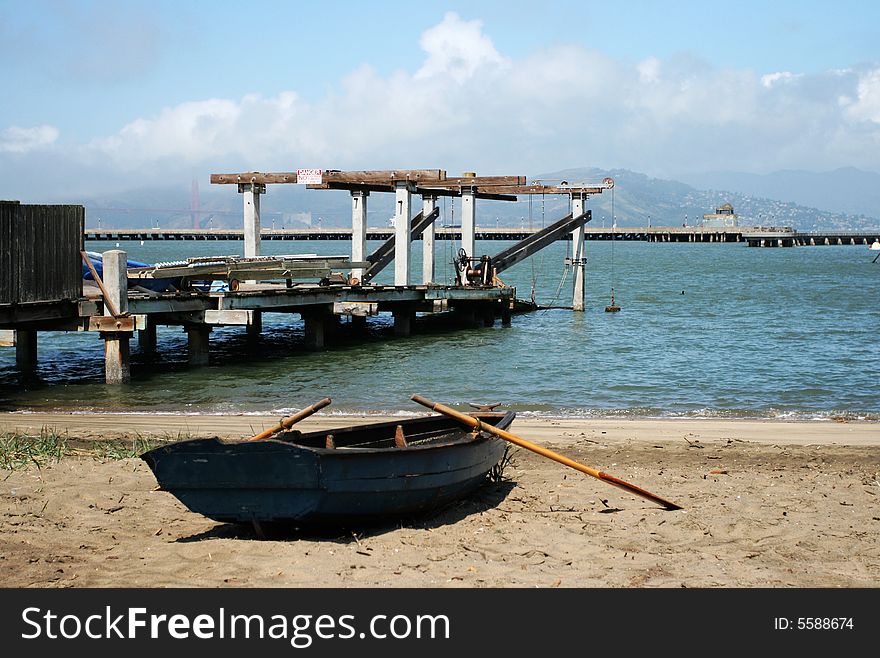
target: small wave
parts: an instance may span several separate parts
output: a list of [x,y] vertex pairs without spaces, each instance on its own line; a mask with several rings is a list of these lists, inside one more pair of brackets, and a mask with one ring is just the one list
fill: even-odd
[[[687,410],[667,410],[649,407],[625,408],[590,408],[572,407],[560,408],[547,405],[532,405],[513,404],[496,407],[500,411],[515,411],[520,417],[552,420],[603,419],[659,419],[716,420],[753,420],[839,422],[853,421],[868,422],[880,422],[880,413],[845,410],[787,410],[771,408],[762,410],[742,409],[716,409],[706,408]],[[200,416],[216,417],[233,416],[243,417],[256,416],[273,416],[284,417],[297,413],[303,409],[290,407],[258,410],[217,409],[203,409],[174,410],[166,409],[113,410],[94,408],[46,408],[11,410],[5,412],[20,415],[47,413],[62,413],[77,416],[95,415],[191,417]],[[381,408],[360,406],[347,406],[316,412],[317,417],[393,417],[408,418],[421,416],[428,412],[424,409]],[[470,410],[464,403],[458,403],[451,406]]]

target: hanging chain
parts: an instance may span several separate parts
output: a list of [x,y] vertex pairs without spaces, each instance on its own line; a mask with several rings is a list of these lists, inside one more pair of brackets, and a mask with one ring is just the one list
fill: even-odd
[[611,190],[611,215],[612,222],[611,245],[611,278],[612,300],[613,305],[613,290],[615,281],[614,276],[614,246],[616,227],[616,218],[614,212],[614,187]]

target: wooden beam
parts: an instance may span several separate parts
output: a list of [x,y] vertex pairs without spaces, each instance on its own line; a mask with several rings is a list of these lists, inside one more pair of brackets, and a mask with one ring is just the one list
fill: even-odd
[[563,187],[533,184],[531,185],[499,186],[491,188],[491,191],[498,194],[512,195],[545,194],[597,194],[602,193],[605,188],[595,187]]
[[12,325],[25,322],[71,318],[78,318],[80,314],[78,303],[70,300],[64,300],[57,302],[33,302],[18,304],[0,304],[0,325],[10,325],[4,328],[13,328]]
[[436,186],[441,187],[453,187],[460,186],[471,187],[475,186],[479,187],[486,186],[515,186],[526,185],[527,180],[526,176],[486,176],[464,177],[448,177]]
[[[326,183],[383,184],[392,184],[398,181],[429,181],[434,182],[446,180],[445,170],[435,169],[423,170],[372,170],[350,171],[326,170],[322,172],[322,182]],[[210,183],[215,184],[293,184],[298,183],[296,172],[265,173],[261,172],[245,172],[228,174],[211,174]]]
[[[333,182],[307,185],[307,189],[326,190],[344,190],[352,192],[385,192],[390,193],[395,191],[393,184],[369,184]],[[459,197],[462,193],[462,186],[439,187],[437,182],[432,182],[427,186],[417,186],[414,193],[427,196],[432,195],[436,196]],[[498,194],[495,187],[490,186],[483,188],[477,187],[477,198],[481,199],[505,201],[517,201],[516,196],[508,194]]]
[[[387,174],[383,172],[325,172],[322,183],[308,185],[308,189],[341,189],[356,190],[363,186],[369,191],[394,191],[394,182],[406,180],[416,180],[423,183],[422,187],[429,188],[452,189],[460,193],[460,188],[490,188],[483,191],[495,193],[494,186],[526,186],[527,178],[523,176],[448,177],[436,180],[427,177],[413,178],[397,178],[390,176],[383,179],[374,175],[368,177],[358,178],[358,174]],[[387,172],[390,175],[397,172]]]
[[120,317],[94,316],[82,321],[88,331],[111,332],[131,332],[146,329],[147,319],[145,315],[131,315],[127,317]]
[[210,179],[211,184],[245,184],[249,183],[256,184],[277,184],[282,183],[297,184],[297,176],[296,172],[276,173],[246,172],[235,174],[211,174]]
[[503,194],[493,194],[489,193],[477,192],[476,197],[478,199],[492,200],[501,201],[517,201],[517,197],[515,195]]
[[[425,187],[419,186],[414,193],[426,196],[432,195],[437,196],[460,197],[462,194],[462,187],[457,188]],[[483,188],[477,187],[476,198],[480,199],[504,201],[518,201],[515,195],[495,193],[496,188],[490,186]],[[469,192],[469,189],[464,190]]]
[[331,182],[326,182],[319,184],[310,184],[306,185],[306,189],[327,190],[344,190],[352,192],[394,192],[396,187],[391,183],[384,184],[382,183],[373,183],[369,184],[361,183]]
[[442,181],[446,179],[445,170],[435,169],[428,169],[424,170],[376,170],[354,171],[342,171],[328,170],[323,172],[322,182],[339,182],[368,184],[373,183],[390,183],[410,181],[416,182],[423,181]]
[[255,312],[251,310],[222,310],[206,309],[204,312],[204,320],[206,324],[219,325],[241,325],[248,326],[254,324]]

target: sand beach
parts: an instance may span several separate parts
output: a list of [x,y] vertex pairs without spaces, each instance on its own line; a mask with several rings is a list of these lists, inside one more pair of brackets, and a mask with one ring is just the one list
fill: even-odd
[[[244,437],[278,422],[276,417],[171,415],[0,413],[0,432],[38,433],[45,428],[66,436],[75,453],[52,463],[0,471],[0,587],[299,587],[808,587],[876,587],[880,581],[880,429],[878,423],[697,420],[575,420],[517,419],[512,428],[517,434],[648,489],[684,507],[671,512],[519,448],[499,485],[488,483],[473,496],[428,516],[376,526],[329,529],[289,528],[274,530],[261,541],[250,527],[219,524],[187,510],[172,495],[158,490],[149,468],[137,458],[111,459],[86,448],[109,439],[167,439],[202,436]],[[302,422],[302,429],[323,429],[361,422],[365,419],[318,415]]]

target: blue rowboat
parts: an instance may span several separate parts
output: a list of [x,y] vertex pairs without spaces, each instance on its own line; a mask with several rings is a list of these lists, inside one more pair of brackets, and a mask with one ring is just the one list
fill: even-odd
[[[304,433],[293,430],[259,441],[226,441],[216,438],[185,440],[156,448],[140,455],[152,470],[161,488],[177,497],[188,509],[220,522],[263,522],[278,521],[333,522],[414,514],[438,508],[473,492],[505,455],[506,442],[487,433],[474,434],[446,416],[431,416]],[[470,414],[484,422],[505,430],[514,420],[515,412],[479,412]]]

